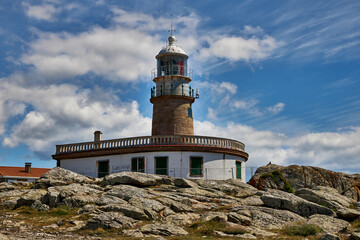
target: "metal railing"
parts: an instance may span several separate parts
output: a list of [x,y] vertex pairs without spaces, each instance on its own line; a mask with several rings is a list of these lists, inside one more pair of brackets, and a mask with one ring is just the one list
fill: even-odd
[[229,149],[239,151],[244,151],[244,144],[240,142],[235,140],[222,138],[203,136],[199,136],[169,135],[160,135],[158,136],[147,136],[127,138],[107,140],[96,142],[87,142],[70,144],[58,145],[56,147],[56,154],[64,154],[89,151],[96,150],[119,149],[124,148],[134,148],[142,146],[170,145],[185,145],[198,146],[215,147]]
[[195,93],[194,89],[190,86],[188,87],[183,84],[179,85],[181,86],[176,87],[172,85],[171,84],[170,88],[164,88],[161,86],[157,89],[155,86],[151,88],[151,98],[161,96],[167,95],[171,95],[188,96],[194,98],[199,98],[199,93],[198,88]]

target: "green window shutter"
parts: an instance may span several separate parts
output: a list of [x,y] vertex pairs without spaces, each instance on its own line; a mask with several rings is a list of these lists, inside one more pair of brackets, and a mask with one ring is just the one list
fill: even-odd
[[98,178],[100,178],[104,177],[109,174],[109,161],[99,161],[98,164]]
[[202,176],[203,174],[203,168],[202,170],[203,164],[203,158],[201,157],[190,157],[190,176]]
[[137,172],[138,167],[138,163],[137,158],[132,158],[131,161],[131,171],[133,172]]
[[143,158],[138,158],[138,165],[139,167],[138,168],[139,172],[146,172],[144,171],[145,169],[144,170],[145,164],[145,158],[141,157]]
[[169,158],[165,157],[156,157],[155,160],[155,166],[156,168],[155,173],[158,174],[163,175],[167,175],[167,159]]
[[241,177],[242,163],[240,161],[236,161],[236,177],[237,179],[241,179]]

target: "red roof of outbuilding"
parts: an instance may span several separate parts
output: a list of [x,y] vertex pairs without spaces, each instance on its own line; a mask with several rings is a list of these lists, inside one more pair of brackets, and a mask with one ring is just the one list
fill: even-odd
[[15,177],[27,177],[38,178],[42,176],[45,173],[51,169],[47,168],[35,168],[31,167],[31,173],[29,173],[25,172],[25,167],[14,167],[0,166],[0,176],[5,176],[10,177],[8,176]]

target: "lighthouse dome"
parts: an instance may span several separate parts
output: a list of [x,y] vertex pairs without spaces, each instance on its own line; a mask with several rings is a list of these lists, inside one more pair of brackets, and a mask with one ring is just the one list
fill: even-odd
[[158,55],[169,53],[171,53],[187,55],[183,49],[175,44],[176,43],[176,39],[174,35],[171,34],[168,38],[168,44],[160,50],[159,54]]

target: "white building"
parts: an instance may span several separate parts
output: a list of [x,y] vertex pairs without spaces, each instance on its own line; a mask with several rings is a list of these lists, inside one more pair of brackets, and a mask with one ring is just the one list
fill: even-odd
[[152,136],[106,140],[102,140],[102,134],[99,130],[94,133],[94,141],[81,143],[56,145],[56,154],[52,157],[57,160],[57,166],[79,173],[94,177],[101,177],[107,174],[123,171],[134,171],[192,179],[214,179],[219,180],[231,178],[245,180],[245,163],[249,157],[245,151],[243,143],[235,140],[214,137],[200,136],[194,136],[192,107],[192,103],[199,97],[198,91],[194,92],[190,85],[191,79],[191,72],[186,65],[188,57],[182,48],[176,45],[176,40],[171,31],[167,44],[156,57],[157,61],[157,68],[153,70],[153,80],[156,86],[151,89],[151,97],[150,101],[153,105]]

